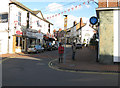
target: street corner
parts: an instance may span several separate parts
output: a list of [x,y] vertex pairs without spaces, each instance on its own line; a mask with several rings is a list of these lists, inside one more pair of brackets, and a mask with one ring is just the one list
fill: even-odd
[[81,68],[81,70],[78,66],[77,68],[77,65],[70,63],[72,64],[66,63],[58,63],[58,60],[56,59],[52,60],[48,63],[48,65],[49,67],[55,70],[59,71],[72,72],[82,73],[89,74],[103,74],[116,75],[120,74],[120,71],[115,71],[105,70],[103,71],[104,70],[99,70],[89,69],[91,68],[85,69]]

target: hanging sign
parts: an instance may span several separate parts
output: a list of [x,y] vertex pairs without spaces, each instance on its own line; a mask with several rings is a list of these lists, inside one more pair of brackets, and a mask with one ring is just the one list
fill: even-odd
[[64,31],[67,31],[67,15],[65,15],[64,22]]

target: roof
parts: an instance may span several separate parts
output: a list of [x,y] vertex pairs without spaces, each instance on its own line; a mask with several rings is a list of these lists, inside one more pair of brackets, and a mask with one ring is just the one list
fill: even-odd
[[8,4],[14,4],[20,7],[21,8],[26,10],[27,11],[28,11],[35,16],[40,19],[46,22],[52,24],[50,25],[54,25],[52,23],[43,18],[43,19],[37,16],[38,15],[36,15],[39,11],[43,17],[41,10],[40,12],[40,10],[38,11],[34,11],[30,9],[24,5],[19,2],[15,0],[10,0],[12,1]]
[[42,16],[42,18],[44,18],[42,12],[39,10],[35,11],[32,11],[33,13],[37,15],[39,12]]

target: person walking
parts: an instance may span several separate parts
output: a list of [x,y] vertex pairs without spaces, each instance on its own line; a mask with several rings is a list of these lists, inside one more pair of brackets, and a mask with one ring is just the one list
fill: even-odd
[[72,60],[75,60],[75,56],[76,48],[75,42],[73,42],[72,49]]
[[59,63],[63,63],[63,58],[64,48],[60,42],[59,44],[58,50],[59,56]]

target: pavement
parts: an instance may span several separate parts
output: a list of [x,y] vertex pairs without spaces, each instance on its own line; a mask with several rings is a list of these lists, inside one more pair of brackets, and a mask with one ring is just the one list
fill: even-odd
[[[50,61],[48,65],[49,65],[49,67],[56,69],[58,69],[70,71],[83,71],[87,72],[85,71],[90,72],[106,72],[110,73],[108,72],[112,73],[110,72],[116,73],[120,73],[120,68],[119,70],[120,65],[119,63],[111,64],[101,64],[98,62],[96,62],[96,50],[92,48],[86,47],[85,47],[81,49],[77,49],[75,57],[75,61],[72,60],[72,53],[70,50],[69,54],[66,54],[66,59],[64,63],[58,63],[58,59],[56,58],[55,60],[55,58]],[[2,54],[2,58],[4,59],[4,58],[19,57],[39,57],[39,55],[35,54],[37,55],[33,55],[21,53],[16,53],[18,54]],[[46,59],[46,56],[45,57]]]

